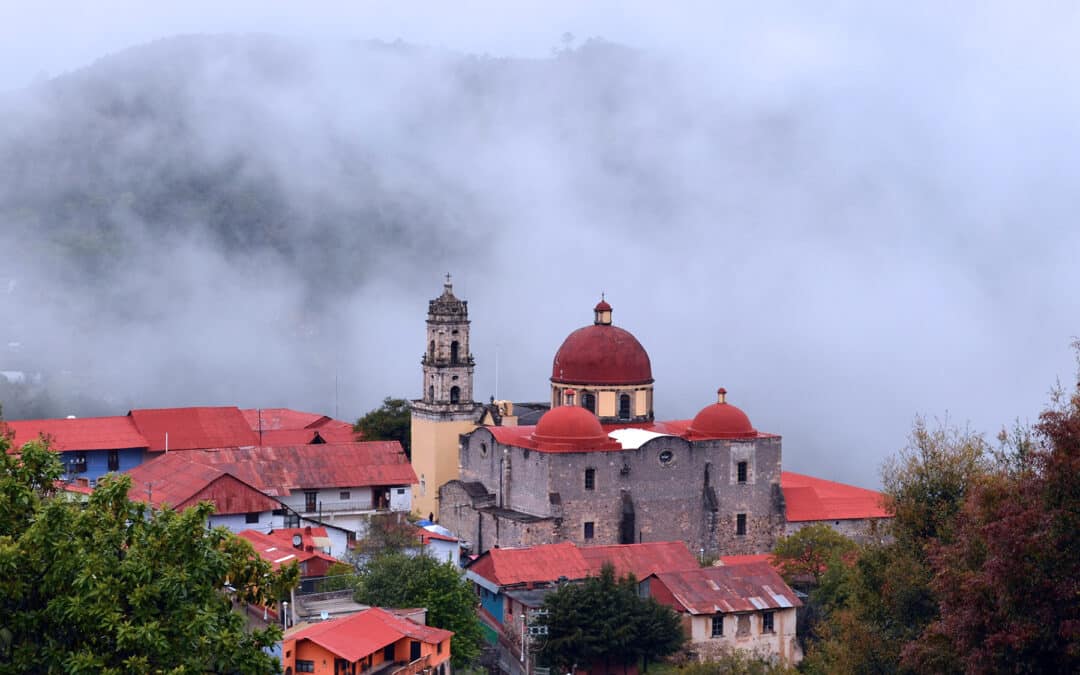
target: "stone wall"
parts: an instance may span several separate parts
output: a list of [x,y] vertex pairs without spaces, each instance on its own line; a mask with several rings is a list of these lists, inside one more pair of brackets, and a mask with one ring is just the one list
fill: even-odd
[[850,519],[792,522],[786,523],[784,530],[785,536],[790,535],[807,526],[819,524],[827,525],[836,531],[850,538],[860,544],[880,543],[888,537],[887,533],[889,518],[868,518],[866,519]]

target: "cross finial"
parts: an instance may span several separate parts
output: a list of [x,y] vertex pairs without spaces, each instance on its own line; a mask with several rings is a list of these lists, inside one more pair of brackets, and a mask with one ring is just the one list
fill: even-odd
[[446,283],[448,286],[451,282],[451,274],[448,272],[446,275]]
[[602,290],[601,297],[602,301],[606,300],[605,299],[605,294]]

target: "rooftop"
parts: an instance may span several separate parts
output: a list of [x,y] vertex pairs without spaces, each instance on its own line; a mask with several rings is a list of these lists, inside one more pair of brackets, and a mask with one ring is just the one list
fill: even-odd
[[786,506],[786,517],[789,522],[795,522],[876,518],[885,518],[893,516],[885,506],[884,495],[879,492],[791,472],[781,472],[781,484]]
[[763,562],[729,566],[701,568],[683,571],[658,573],[654,576],[666,587],[683,610],[692,614],[708,614],[742,612],[799,607],[802,603],[772,567]]
[[379,608],[370,608],[347,617],[319,622],[286,636],[285,640],[310,640],[347,661],[354,662],[404,638],[408,638],[434,644],[447,640],[454,634],[450,631],[422,625]]

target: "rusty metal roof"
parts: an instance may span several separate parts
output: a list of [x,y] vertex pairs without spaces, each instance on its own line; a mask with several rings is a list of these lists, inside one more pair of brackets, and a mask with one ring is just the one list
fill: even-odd
[[183,450],[222,447],[253,446],[258,444],[258,437],[251,429],[240,410],[234,406],[220,407],[198,407],[131,410],[128,414],[141,434],[147,440],[150,451]]
[[49,442],[52,449],[59,452],[78,450],[114,450],[132,448],[146,448],[149,442],[139,433],[131,418],[125,416],[109,417],[28,420],[0,422],[0,433],[5,426],[13,435],[12,451],[16,450],[26,443],[40,437],[45,437]]
[[691,614],[710,614],[743,612],[798,607],[802,604],[776,571],[766,563],[760,562],[730,566],[701,568],[676,572],[663,572],[653,575],[652,579],[661,584],[669,591],[682,610]]
[[689,550],[684,542],[678,541],[584,547],[579,550],[590,568],[592,574],[597,575],[605,563],[611,562],[620,576],[630,572],[639,580],[653,573],[696,569],[700,567],[699,561]]
[[180,511],[201,501],[209,501],[215,504],[216,514],[233,514],[271,511],[280,507],[279,503],[247,482],[220,468],[191,461],[187,452],[164,454],[126,472],[132,478],[132,487],[129,496],[130,500],[145,502],[157,507],[168,505]]

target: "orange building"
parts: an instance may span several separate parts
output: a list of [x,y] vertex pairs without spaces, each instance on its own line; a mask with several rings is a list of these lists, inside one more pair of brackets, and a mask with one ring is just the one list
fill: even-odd
[[356,675],[376,670],[382,675],[410,675],[424,671],[436,675],[447,675],[450,671],[450,649],[451,631],[426,626],[379,608],[371,608],[347,617],[325,621],[301,628],[285,636],[282,647],[282,667],[285,675],[297,673],[321,673],[327,675]]

